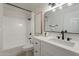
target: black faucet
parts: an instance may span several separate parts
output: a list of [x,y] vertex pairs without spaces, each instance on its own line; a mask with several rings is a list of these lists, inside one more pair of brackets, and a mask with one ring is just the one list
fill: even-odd
[[64,31],[62,30],[61,32],[62,36],[62,40],[64,40]]

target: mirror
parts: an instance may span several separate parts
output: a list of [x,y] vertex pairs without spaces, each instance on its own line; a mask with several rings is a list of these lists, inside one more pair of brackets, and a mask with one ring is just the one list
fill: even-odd
[[63,23],[64,27],[64,31],[66,28],[68,32],[73,33],[79,33],[79,3],[73,3],[75,4],[71,4],[73,5],[71,6],[64,5],[63,11],[64,15],[64,25]]
[[61,10],[60,8],[59,10],[59,7],[57,7],[55,11],[51,10],[45,13],[44,18],[45,16],[45,31],[48,32],[54,31],[55,32],[61,32],[63,29],[65,31],[66,29],[68,33],[79,33],[79,3],[75,3],[70,6],[69,7],[67,3],[63,5]]
[[[56,7],[56,11],[51,10],[45,13],[45,31],[52,31],[59,32],[63,29],[63,25],[61,24],[63,24],[63,20],[62,15],[63,17],[62,12],[62,11],[57,8]],[[61,15],[60,16],[60,14],[61,14]]]

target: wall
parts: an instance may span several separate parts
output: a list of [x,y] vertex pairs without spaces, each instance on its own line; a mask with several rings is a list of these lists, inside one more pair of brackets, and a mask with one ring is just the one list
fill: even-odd
[[3,32],[2,29],[2,21],[3,17],[2,19],[3,15],[3,8],[1,2],[0,5],[0,51],[2,48],[2,43],[3,45],[2,41],[3,43],[2,38],[3,33],[2,35]]
[[43,28],[41,26],[42,22],[41,24],[42,18],[42,12],[39,12],[35,14],[35,34],[41,34],[42,33],[41,29]]
[[35,13],[33,12],[32,11],[31,18],[32,18],[31,23],[31,31],[33,36],[35,31],[34,32],[34,27],[35,21],[34,23],[35,18],[34,20]]
[[[34,29],[36,34],[41,34],[41,30],[42,30],[42,32],[44,32],[44,13],[46,10],[50,9],[50,7],[48,7],[48,5],[44,5],[44,6],[42,6],[41,8],[37,8],[35,13],[35,20],[34,20],[36,23],[35,23],[35,26]],[[41,27],[41,23],[42,23],[42,27]],[[41,17],[42,16],[42,17]],[[42,29],[41,29],[42,28]]]

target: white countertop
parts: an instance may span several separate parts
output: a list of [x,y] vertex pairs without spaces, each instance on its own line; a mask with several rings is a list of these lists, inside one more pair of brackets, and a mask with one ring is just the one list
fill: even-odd
[[49,40],[49,39],[53,39],[55,37],[51,36],[46,37],[42,36],[34,36],[34,38],[37,38],[35,39],[40,40],[46,42],[50,44],[52,44],[65,49],[72,51],[79,54],[79,41],[74,41],[75,43],[76,44],[72,47],[67,46],[54,42]]

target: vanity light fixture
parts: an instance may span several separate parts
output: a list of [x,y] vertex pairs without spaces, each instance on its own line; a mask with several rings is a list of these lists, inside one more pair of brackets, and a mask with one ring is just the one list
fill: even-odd
[[73,3],[69,3],[66,5],[71,6],[72,6]]
[[48,6],[54,7],[56,4],[57,3],[49,3]]

